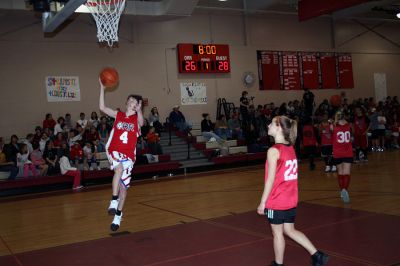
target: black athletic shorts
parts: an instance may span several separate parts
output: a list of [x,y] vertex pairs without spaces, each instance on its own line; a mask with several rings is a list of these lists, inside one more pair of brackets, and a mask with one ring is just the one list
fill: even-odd
[[321,156],[324,157],[332,156],[332,145],[325,145],[321,146]]
[[342,158],[334,158],[334,163],[337,165],[343,163],[353,163],[353,157],[344,157]]
[[296,208],[291,208],[293,209],[283,210],[277,210],[265,209],[264,212],[270,224],[278,224],[289,223],[293,223],[295,222],[296,212]]

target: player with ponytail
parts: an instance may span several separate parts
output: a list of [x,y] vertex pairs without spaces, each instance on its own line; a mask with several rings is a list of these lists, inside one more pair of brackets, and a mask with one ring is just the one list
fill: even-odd
[[351,129],[350,124],[346,121],[344,113],[340,111],[338,111],[335,116],[335,125],[333,131],[333,156],[336,166],[337,164],[338,180],[339,186],[341,191],[340,194],[342,199],[345,203],[349,203],[350,199],[348,189],[350,182],[350,175],[351,165],[353,161],[353,153],[351,139]]
[[257,213],[261,215],[266,215],[272,230],[275,259],[270,266],[278,266],[283,265],[285,246],[284,234],[291,238],[306,249],[311,256],[313,266],[324,266],[328,260],[328,256],[322,252],[317,250],[308,238],[301,232],[295,229],[294,225],[298,200],[298,184],[297,180],[298,174],[298,167],[296,155],[293,146],[295,144],[297,136],[297,122],[285,116],[276,116],[268,127],[268,134],[274,138],[275,144],[267,151],[267,160],[265,166],[264,188],[260,203],[257,209]]

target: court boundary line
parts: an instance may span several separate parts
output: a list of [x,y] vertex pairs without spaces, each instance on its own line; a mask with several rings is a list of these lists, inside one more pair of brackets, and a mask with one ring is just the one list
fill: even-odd
[[3,241],[4,246],[7,248],[10,253],[9,257],[10,256],[12,256],[17,263],[18,265],[23,266],[22,262],[20,261],[18,257],[11,249],[2,236],[0,234],[0,239],[2,243]]

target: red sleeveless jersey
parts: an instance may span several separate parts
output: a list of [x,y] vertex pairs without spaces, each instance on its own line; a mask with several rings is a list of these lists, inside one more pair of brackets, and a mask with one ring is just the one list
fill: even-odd
[[354,120],[354,134],[357,135],[364,135],[368,127],[368,125],[365,117],[363,116],[361,117],[355,117]]
[[124,154],[134,161],[136,157],[136,146],[137,140],[140,134],[140,129],[138,123],[137,115],[132,115],[127,117],[125,113],[121,112],[118,112],[107,144],[107,149],[109,153],[116,151]]
[[353,157],[352,145],[351,141],[350,126],[347,122],[345,125],[341,125],[337,124],[334,128],[333,133],[333,157],[336,158],[349,158]]
[[325,146],[332,145],[332,132],[331,125],[321,125],[320,128],[321,146]]
[[[273,147],[279,151],[279,158],[277,162],[277,167],[275,176],[275,180],[271,191],[269,196],[265,204],[265,208],[276,210],[285,210],[293,208],[297,206],[298,200],[298,184],[297,180],[298,176],[298,167],[296,155],[292,145],[290,146],[282,144],[275,144]],[[265,182],[268,178],[268,161],[266,161],[265,168]]]
[[317,142],[316,139],[315,133],[314,131],[314,127],[311,125],[304,125],[303,128],[303,145],[306,146],[315,146]]

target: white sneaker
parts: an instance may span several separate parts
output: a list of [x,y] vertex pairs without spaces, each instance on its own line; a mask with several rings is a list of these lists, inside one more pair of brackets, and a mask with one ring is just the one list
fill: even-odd
[[346,189],[342,189],[341,192],[341,197],[344,203],[349,203],[350,201],[350,199],[348,191]]
[[331,171],[331,167],[330,166],[326,166],[325,170],[325,174],[326,173]]
[[120,200],[111,200],[110,203],[108,210],[108,214],[111,215],[115,215],[116,212],[118,207],[119,201]]
[[337,170],[336,166],[334,164],[331,169],[331,172],[336,172]]
[[122,212],[121,215],[116,215],[115,213],[113,221],[110,227],[112,231],[117,231],[119,229],[122,218]]

